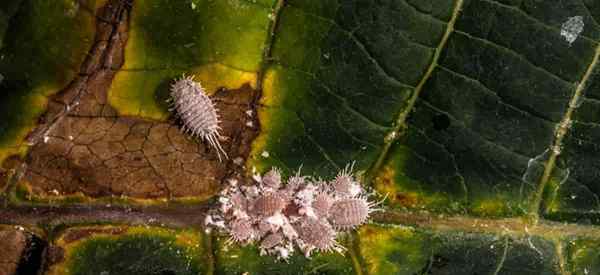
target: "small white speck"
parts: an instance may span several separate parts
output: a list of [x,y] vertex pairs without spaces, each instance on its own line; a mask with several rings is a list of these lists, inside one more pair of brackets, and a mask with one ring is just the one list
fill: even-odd
[[71,135],[68,136],[69,140],[73,140],[75,138]]
[[25,228],[21,226],[15,226],[15,229],[21,231],[25,231]]
[[287,219],[280,213],[278,213],[265,219],[266,222],[270,224],[275,225],[277,229],[287,222]]
[[197,6],[196,5],[194,2],[191,2],[191,9],[194,10],[195,10]]
[[229,179],[228,181],[231,186],[236,186],[238,182],[238,180],[236,179]]
[[44,136],[43,141],[45,142],[43,143],[48,143],[48,142],[50,138],[48,136]]
[[561,149],[562,149],[560,145],[555,145],[551,147],[551,148],[553,152],[553,153],[557,154],[557,155],[561,153]]
[[393,131],[389,133],[384,139],[386,142],[390,142],[394,140],[398,137],[398,133],[395,131]]
[[261,154],[262,157],[267,158],[270,156],[269,152],[267,151],[263,151]]
[[561,25],[561,30],[560,34],[565,38],[565,40],[571,44],[575,41],[583,30],[584,26],[583,17],[581,16],[572,16],[574,17],[569,17],[568,20]]
[[235,164],[239,166],[241,166],[242,165],[244,161],[242,157],[238,157],[233,160],[234,164]]
[[252,110],[248,110],[245,112],[247,116],[252,117],[253,115],[253,111]]
[[248,127],[252,128],[254,126],[252,121],[248,121],[248,123],[247,121],[245,125]]
[[213,224],[213,220],[211,215],[208,215],[206,216],[204,221],[205,225],[209,225]]

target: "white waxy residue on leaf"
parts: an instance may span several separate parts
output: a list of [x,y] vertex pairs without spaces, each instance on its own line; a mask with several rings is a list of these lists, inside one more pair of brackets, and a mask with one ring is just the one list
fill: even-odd
[[569,17],[568,20],[561,25],[561,30],[560,34],[565,38],[565,40],[571,44],[576,40],[583,30],[584,26],[583,17],[581,16],[572,16],[574,17]]
[[286,260],[297,248],[307,257],[316,252],[342,252],[346,250],[336,240],[339,233],[354,229],[366,222],[379,203],[370,202],[367,193],[353,175],[353,167],[349,165],[328,182],[306,176],[301,176],[299,171],[283,182],[280,169],[273,168],[263,175],[254,172],[253,182],[248,184],[231,184],[224,189],[219,200],[220,205],[205,223],[215,229],[215,221],[224,221],[226,227],[222,228],[229,236],[231,241],[240,244],[257,243],[262,255],[273,255]]

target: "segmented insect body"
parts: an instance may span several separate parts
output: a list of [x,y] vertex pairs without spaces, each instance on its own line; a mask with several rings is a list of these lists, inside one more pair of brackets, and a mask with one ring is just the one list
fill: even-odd
[[331,183],[333,190],[337,196],[349,198],[347,197],[355,197],[359,195],[362,190],[361,189],[360,185],[356,182],[352,173],[353,168],[353,164],[350,166],[346,166],[343,170],[339,172],[335,178]]
[[230,201],[233,209],[235,210],[239,210],[246,211],[247,209],[247,205],[248,201],[240,192],[230,195]]
[[262,241],[260,245],[260,247],[263,249],[269,249],[274,247],[282,243],[284,239],[283,240],[283,236],[279,233],[274,233],[267,235]]
[[171,84],[170,94],[173,106],[178,116],[182,121],[184,125],[184,131],[190,133],[192,136],[199,137],[208,142],[212,147],[216,149],[220,161],[222,153],[227,159],[227,154],[223,149],[219,141],[221,128],[219,125],[220,122],[217,108],[206,93],[204,88],[199,83],[194,81],[192,76],[184,76]]
[[313,208],[316,215],[320,218],[327,218],[329,215],[329,211],[334,201],[332,197],[328,194],[323,192],[316,194],[314,201],[312,203],[312,208]]
[[335,249],[339,246],[335,240],[336,234],[335,230],[326,222],[319,220],[311,218],[306,218],[301,222],[297,228],[298,233],[304,244],[308,246],[305,252],[309,256],[312,250],[325,251],[325,252],[330,251]]
[[274,215],[276,213],[282,211],[286,207],[287,203],[279,194],[275,193],[269,193],[258,197],[254,202],[253,208],[253,212],[261,216],[266,217]]
[[230,233],[232,241],[243,243],[251,241],[256,238],[257,234],[256,230],[254,229],[251,221],[247,219],[237,219],[232,221],[230,225]]
[[352,229],[366,222],[371,212],[376,211],[373,208],[374,204],[370,203],[363,197],[342,199],[333,203],[329,211],[329,218],[334,228],[344,230]]
[[275,232],[277,228],[276,225],[274,225],[270,223],[265,220],[260,220],[258,223],[258,227],[259,235],[262,236],[272,232]]
[[219,200],[223,217],[219,219],[227,223],[222,226],[228,230],[232,240],[241,243],[247,243],[255,241],[259,244],[261,255],[276,255],[280,258],[287,259],[297,246],[308,257],[314,252],[325,252],[334,251],[341,252],[345,249],[335,240],[338,233],[342,231],[352,229],[366,222],[371,212],[376,211],[375,206],[382,202],[373,203],[368,200],[368,196],[354,178],[351,166],[347,166],[344,170],[340,171],[335,179],[328,183],[320,179],[302,176],[298,173],[287,180],[287,184],[283,184],[280,171],[275,168],[262,176],[254,174],[253,178],[259,185],[242,185],[232,184],[221,192],[222,196]]
[[281,174],[278,168],[272,168],[270,171],[265,174],[262,178],[262,184],[267,187],[274,189],[278,189],[281,185]]

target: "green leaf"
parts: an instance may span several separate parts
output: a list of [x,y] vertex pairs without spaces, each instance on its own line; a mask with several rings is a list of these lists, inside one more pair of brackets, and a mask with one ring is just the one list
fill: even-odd
[[227,1],[191,0],[181,1],[161,0],[157,1],[140,1],[133,5],[128,42],[125,50],[126,60],[116,77],[109,92],[109,100],[121,115],[132,115],[163,120],[169,115],[164,101],[170,82],[184,73],[195,76],[211,94],[219,88],[235,89],[247,83],[256,88],[256,76],[261,64],[270,21],[269,16],[273,1],[245,1],[241,0]]
[[4,1],[0,6],[0,36],[0,73],[2,77],[0,88],[0,160],[11,154],[21,151],[23,140],[36,124],[36,120],[46,107],[46,97],[59,91],[75,76],[93,41],[95,18],[84,6],[93,5],[94,1],[63,0],[50,2],[46,1],[26,0],[28,1]]
[[[383,212],[372,224],[348,234],[347,254],[316,254],[311,260],[295,254],[288,263],[261,256],[256,246],[226,246],[223,239],[203,236],[200,232],[159,229],[124,229],[114,234],[93,230],[81,240],[70,243],[63,233],[55,242],[66,251],[66,261],[49,265],[53,273],[100,274],[104,271],[138,273],[163,269],[181,273],[330,274],[593,274],[598,268],[598,228],[591,224],[600,224],[599,150],[600,88],[600,2],[593,0],[182,0],[131,1],[123,64],[107,87],[87,87],[91,91],[106,89],[86,104],[104,108],[104,102],[112,106],[106,120],[78,117],[79,128],[91,129],[86,138],[93,141],[96,128],[119,126],[110,142],[103,139],[108,130],[102,129],[102,143],[78,144],[81,155],[103,154],[101,166],[111,159],[118,159],[112,165],[128,176],[119,186],[108,180],[86,181],[93,173],[78,166],[87,158],[69,162],[58,157],[36,158],[25,138],[38,123],[48,104],[48,98],[79,77],[89,77],[79,67],[94,45],[95,25],[107,19],[94,16],[108,1],[72,1],[13,0],[0,2],[0,161],[13,154],[25,155],[23,167],[16,159],[3,163],[0,175],[53,175],[53,185],[70,195],[91,190],[104,199],[92,202],[84,194],[57,201],[60,195],[33,199],[28,203],[53,204],[53,217],[59,216],[66,203],[91,204],[92,213],[103,202],[156,204],[142,211],[159,211],[167,223],[182,226],[176,213],[188,206],[168,202],[172,191],[186,200],[186,192],[195,188],[204,201],[217,192],[218,183],[276,166],[289,175],[302,167],[302,173],[330,179],[349,163],[356,162],[355,171],[362,183],[388,196]],[[222,103],[244,115],[232,141],[240,143],[243,166],[234,155],[231,162],[187,167],[182,159],[186,150],[172,145],[177,154],[161,154],[173,136],[185,141],[170,119],[166,102],[170,82],[183,74],[194,75],[212,96],[245,91],[252,100]],[[9,198],[25,198],[43,187],[35,184],[7,181],[8,193],[0,194],[0,223],[6,211],[10,219],[32,220],[30,227],[52,228],[53,221],[28,216],[38,211],[29,204],[15,207]],[[159,165],[137,170],[122,164],[147,165],[142,157],[124,149],[125,136],[132,137],[133,149],[157,139],[151,160]],[[172,180],[147,200],[112,199],[126,190],[145,198],[165,177]],[[566,23],[580,16],[584,24],[571,42],[565,36]],[[56,142],[48,156],[71,149]],[[241,138],[248,128],[260,132],[257,138]],[[76,175],[65,185],[64,170],[74,170]],[[156,123],[152,138],[144,123]],[[33,171],[33,162],[49,171]],[[175,174],[179,168],[196,178]],[[141,179],[155,172],[152,180]],[[198,150],[193,155],[207,156]]]
[[178,231],[155,228],[148,228],[90,227],[70,229],[60,236],[57,242],[64,251],[65,259],[61,262],[55,264],[49,268],[49,274],[168,274],[205,274],[211,264],[209,259],[205,258],[209,254],[204,249],[202,235],[189,231]]
[[555,248],[552,242],[539,238],[513,238],[506,236],[486,234],[474,234],[455,232],[448,232],[440,234],[406,228],[395,228],[371,226],[367,226],[360,230],[360,247],[369,274],[559,274],[556,266],[559,261],[555,253]]
[[592,274],[597,273],[600,269],[600,247],[598,241],[593,239],[581,238],[582,239],[566,240],[564,246],[566,258],[569,260],[566,269],[573,274]]
[[[553,171],[554,164],[549,161],[557,155],[551,146],[559,140],[555,129],[569,117],[570,103],[579,87],[578,83],[590,84],[586,73],[596,65],[593,61],[597,55],[598,26],[581,3],[566,7],[553,3],[536,3],[526,0],[522,6],[484,0],[464,2],[453,30],[424,86],[411,113],[405,121],[406,130],[392,147],[376,181],[379,190],[392,192],[391,203],[400,207],[417,208],[429,208],[444,212],[461,213],[483,216],[507,216],[537,213],[542,195],[550,181],[542,175]],[[583,14],[585,30],[574,43],[570,44],[560,34],[561,25],[569,17]],[[547,171],[539,171],[539,166],[548,167]]]

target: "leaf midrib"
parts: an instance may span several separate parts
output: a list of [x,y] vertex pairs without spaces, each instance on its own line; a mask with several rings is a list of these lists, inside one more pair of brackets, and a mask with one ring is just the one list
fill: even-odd
[[457,0],[453,9],[451,17],[447,24],[446,29],[438,45],[435,50],[432,60],[424,75],[415,87],[413,92],[405,108],[399,113],[394,126],[390,132],[386,135],[382,150],[373,164],[368,170],[366,176],[367,184],[372,185],[375,174],[379,171],[381,167],[388,155],[392,144],[400,138],[400,131],[406,127],[406,121],[409,115],[412,111],[422,91],[424,86],[431,76],[436,67],[437,67],[440,56],[446,45],[452,32],[454,31],[454,27],[464,3],[464,0]]
[[552,172],[556,166],[556,161],[561,152],[563,140],[570,128],[573,113],[578,106],[578,102],[582,99],[584,91],[590,78],[600,59],[600,44],[597,43],[593,59],[588,66],[581,80],[576,87],[573,95],[569,102],[567,110],[556,129],[553,142],[550,147],[550,155],[547,162],[544,165],[544,170],[541,178],[533,197],[533,201],[528,212],[537,220],[539,217],[541,211],[542,213],[541,205],[545,189],[552,176]]

